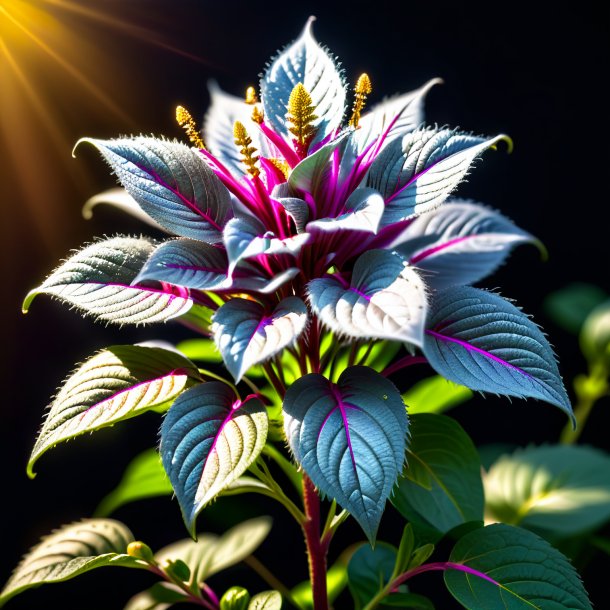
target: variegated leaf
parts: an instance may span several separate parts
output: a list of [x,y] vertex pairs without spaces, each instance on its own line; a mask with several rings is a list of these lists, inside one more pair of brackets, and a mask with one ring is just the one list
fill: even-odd
[[452,201],[437,209],[417,217],[400,236],[401,245],[395,248],[410,262],[425,274],[427,286],[440,289],[455,285],[464,285],[478,282],[494,272],[506,259],[515,246],[526,243],[534,243],[543,250],[542,244],[532,236],[519,228],[501,214],[477,204],[463,201]]
[[382,221],[382,226],[392,224],[428,211],[440,205],[457,186],[466,175],[473,161],[484,151],[507,137],[502,135],[487,139],[444,129],[422,129],[395,140],[382,151],[372,164],[367,175],[366,185],[381,192],[386,202],[386,208]]
[[212,327],[216,344],[223,357],[226,367],[238,382],[251,366],[267,360],[295,341],[304,329],[307,322],[307,309],[302,300],[297,297],[287,297],[279,303],[271,313],[266,314],[263,306],[254,301],[238,298],[231,299],[218,310],[214,317]]
[[335,333],[361,338],[384,338],[422,345],[426,310],[426,292],[424,283],[416,271],[407,264],[402,257],[395,253],[381,250],[371,250],[361,255],[355,263],[350,285],[333,276],[315,279],[309,282],[307,290],[312,308],[324,324]]
[[213,243],[221,241],[222,228],[232,213],[229,192],[212,171],[198,151],[180,143],[148,137],[140,136],[113,140],[100,140],[85,138],[79,141],[89,143],[96,147],[114,171],[122,184],[143,210],[166,229],[178,235]]
[[266,442],[268,427],[268,419],[265,407],[257,397],[250,396],[242,402],[226,384],[219,382],[209,382],[194,387],[180,395],[168,412],[161,427],[160,454],[181,508],[185,523],[190,533],[194,537],[196,517],[203,508],[221,492],[245,472],[261,452]]
[[289,134],[286,122],[287,105],[291,92],[297,84],[302,83],[311,96],[315,108],[317,133],[314,140],[320,140],[340,126],[344,114],[346,93],[342,76],[336,67],[334,59],[319,45],[313,36],[312,29],[313,18],[310,18],[299,38],[278,54],[268,67],[261,81],[261,92],[265,118],[275,131],[288,138]]
[[108,322],[141,324],[165,321],[187,313],[193,304],[188,292],[170,288],[131,287],[132,283],[155,248],[154,243],[143,238],[116,237],[89,245],[64,262],[37,288],[29,292],[23,303],[23,311],[27,312],[32,301],[39,294],[47,294],[65,301],[86,313]]
[[200,378],[197,368],[191,361],[176,352],[158,348],[128,345],[105,348],[89,359],[71,374],[50,406],[28,463],[28,475],[34,477],[33,466],[42,454],[59,443],[89,432],[113,425],[118,422],[141,414],[152,409],[167,407],[186,388]]
[[221,287],[227,280],[227,271],[228,263],[226,253],[222,247],[215,246],[196,240],[181,238],[164,242],[154,251],[132,283],[134,285],[152,281],[161,282],[202,290],[211,290]]

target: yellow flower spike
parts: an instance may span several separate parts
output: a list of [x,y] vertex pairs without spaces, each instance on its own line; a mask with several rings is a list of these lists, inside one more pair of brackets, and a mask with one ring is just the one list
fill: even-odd
[[288,129],[295,137],[297,144],[305,151],[315,132],[315,128],[312,124],[314,120],[318,118],[314,113],[315,108],[311,96],[302,83],[298,83],[293,89],[289,97],[287,108],[288,112],[286,118],[293,125]]
[[259,175],[260,171],[256,164],[259,157],[254,154],[257,149],[251,145],[253,140],[248,135],[246,128],[241,122],[237,121],[234,124],[233,132],[235,144],[240,147],[240,152],[243,158],[242,161],[246,165],[248,173],[252,176],[255,177]]
[[187,109],[180,105],[176,107],[176,120],[179,126],[183,128],[192,144],[198,148],[205,149],[205,144],[198,131],[195,122]]
[[349,123],[349,124],[355,128],[358,126],[362,111],[364,109],[368,95],[372,92],[372,85],[369,77],[366,73],[362,73],[358,79],[354,89],[355,95],[353,110]]
[[249,86],[246,91],[245,99],[245,103],[249,105],[253,105],[257,103],[258,103],[258,99],[255,88],[253,86]]
[[285,178],[288,179],[290,171],[290,166],[285,160],[276,158],[268,158],[267,160],[276,168],[281,171]]
[[257,106],[254,106],[251,117],[251,119],[255,122],[259,124],[263,122],[264,118],[264,111]]

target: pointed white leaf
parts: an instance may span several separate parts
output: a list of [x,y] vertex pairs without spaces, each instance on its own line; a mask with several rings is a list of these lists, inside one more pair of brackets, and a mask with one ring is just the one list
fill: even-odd
[[493,273],[506,259],[514,247],[521,244],[530,243],[541,244],[533,236],[517,227],[508,219],[499,213],[477,204],[464,201],[452,201],[433,211],[423,214],[415,219],[392,245],[412,264],[424,273],[429,286],[439,289],[455,285],[462,285],[475,283]]
[[102,350],[89,359],[70,375],[50,407],[32,452],[28,465],[28,475],[33,476],[33,466],[42,454],[59,443],[89,432],[103,428],[153,409],[165,407],[187,387],[200,378],[197,368],[191,361],[176,352],[157,348],[128,345],[117,345]]
[[24,301],[23,310],[27,311],[33,299],[39,294],[47,294],[65,301],[87,313],[109,322],[138,324],[165,321],[187,313],[193,304],[186,289],[182,291],[142,287],[131,287],[132,283],[155,248],[155,244],[143,238],[116,237],[89,245],[63,263],[37,288],[29,292]]
[[429,81],[416,90],[389,98],[372,107],[370,111],[361,116],[355,136],[358,153],[364,151],[368,145],[387,131],[382,147],[386,146],[394,140],[418,128],[424,122],[424,114],[423,110],[424,100],[429,90],[435,85],[443,83],[442,79],[436,78]]
[[487,139],[444,129],[422,129],[395,140],[378,155],[370,167],[365,184],[381,192],[386,202],[386,208],[382,221],[382,226],[386,226],[428,211],[440,205],[457,186],[466,175],[473,161],[485,150],[496,145],[501,140],[507,140],[507,136],[501,135]]
[[346,93],[342,75],[337,69],[334,59],[319,45],[313,36],[312,29],[313,19],[310,18],[299,38],[281,52],[272,60],[261,81],[261,90],[265,119],[275,131],[287,138],[290,137],[286,121],[287,106],[290,94],[297,84],[302,83],[311,96],[317,118],[314,124],[318,129],[313,141],[318,141],[340,126],[344,114]]
[[223,357],[226,366],[238,382],[251,366],[267,360],[295,341],[304,329],[307,322],[307,309],[302,300],[297,297],[287,297],[278,304],[271,314],[267,315],[263,306],[254,301],[238,298],[231,299],[220,308],[214,316],[212,328],[216,344]]
[[425,285],[416,271],[407,264],[402,257],[395,253],[383,250],[371,250],[360,256],[355,264],[350,284],[346,284],[333,276],[315,279],[309,282],[307,290],[312,308],[324,324],[335,333],[361,338],[383,338],[412,343],[418,345],[422,344],[427,305]]
[[83,217],[88,220],[93,217],[93,211],[95,207],[101,204],[106,204],[119,209],[149,225],[154,227],[160,231],[167,232],[167,230],[153,219],[141,209],[133,197],[123,188],[112,188],[95,195],[87,200],[84,205],[82,211]]

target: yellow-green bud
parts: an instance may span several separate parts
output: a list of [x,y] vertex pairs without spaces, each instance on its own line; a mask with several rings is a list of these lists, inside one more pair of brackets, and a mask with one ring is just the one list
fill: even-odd
[[610,366],[610,301],[606,301],[594,309],[585,320],[580,335],[580,343],[583,353],[589,362],[602,362]]
[[250,594],[244,587],[234,586],[226,591],[220,600],[220,610],[246,610],[250,601]]
[[165,572],[171,579],[175,581],[188,582],[191,575],[191,571],[187,564],[180,559],[168,559],[162,567]]
[[127,554],[132,557],[143,560],[147,562],[152,562],[154,558],[153,553],[149,546],[144,543],[140,541],[132,541],[127,547]]

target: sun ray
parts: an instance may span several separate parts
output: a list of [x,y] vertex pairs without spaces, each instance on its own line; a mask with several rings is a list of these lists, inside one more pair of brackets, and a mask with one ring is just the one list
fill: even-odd
[[72,64],[56,52],[38,36],[12,15],[6,8],[6,6],[0,6],[0,12],[39,47],[55,61],[93,95],[98,100],[123,121],[129,124],[134,124],[133,119],[126,114],[116,103]]

